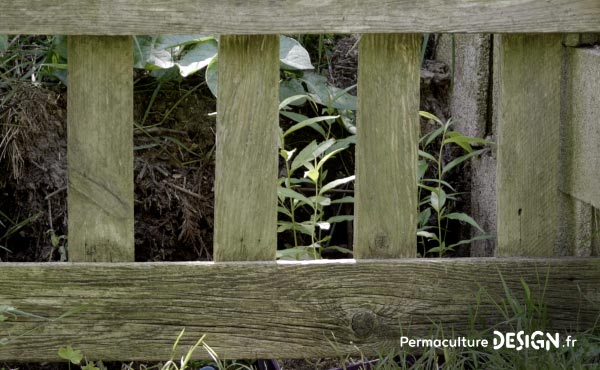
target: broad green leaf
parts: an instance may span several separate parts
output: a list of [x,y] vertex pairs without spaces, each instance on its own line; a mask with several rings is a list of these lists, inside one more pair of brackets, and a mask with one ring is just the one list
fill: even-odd
[[336,188],[336,187],[347,183],[355,180],[355,175],[339,179],[332,181],[325,185],[320,189],[319,194],[323,194],[332,189]]
[[318,117],[314,117],[298,123],[294,125],[284,132],[284,137],[302,128],[307,126],[311,126],[319,122],[338,118],[340,116],[322,116]]
[[312,196],[309,198],[312,203],[313,204],[317,203],[322,206],[329,206],[331,203],[331,199],[327,197],[321,196],[315,197],[317,196]]
[[314,204],[307,197],[291,189],[282,187],[277,188],[278,196],[285,198],[290,198],[298,201],[302,203],[311,206]]
[[175,66],[174,57],[173,53],[169,50],[156,48],[158,37],[154,36],[134,36],[134,67],[149,70],[170,68]]
[[342,198],[334,200],[331,201],[331,204],[339,204],[350,203],[354,203],[354,197],[350,196],[347,196]]
[[218,91],[218,55],[213,58],[207,66],[205,74],[205,78],[207,85],[214,96],[217,97]]
[[357,98],[346,91],[335,87],[329,84],[326,77],[313,72],[306,72],[301,80],[307,85],[308,90],[312,95],[313,99],[319,104],[332,108],[343,110],[356,110],[357,102]]
[[318,144],[314,140],[298,153],[292,163],[291,168],[292,172],[301,167],[313,161],[326,151],[330,147],[335,143],[335,139],[330,139]]
[[314,68],[310,60],[309,52],[297,41],[289,37],[281,35],[280,38],[280,61],[281,69],[286,70],[310,70]]
[[[279,91],[279,97],[281,102],[288,98],[292,96],[304,95],[305,97],[301,99],[290,102],[289,105],[300,106],[304,105],[309,97],[306,93],[306,91],[300,80],[295,78],[280,80]],[[280,107],[281,110],[281,104]]]
[[60,357],[66,360],[67,360],[76,365],[80,365],[82,358],[83,360],[83,356],[80,350],[75,350],[69,345],[70,346],[60,348],[58,351],[59,358]]
[[337,215],[339,216],[334,216],[328,219],[327,222],[330,223],[337,223],[349,221],[353,221],[354,220],[354,216],[350,215]]
[[434,121],[440,124],[441,125],[443,125],[443,122],[436,116],[428,112],[424,111],[419,111],[419,115],[423,117]]
[[431,216],[431,208],[427,208],[420,212],[419,211],[418,220],[418,224],[422,226],[426,225],[428,222]]
[[463,162],[471,158],[479,155],[485,151],[487,149],[479,149],[481,150],[473,151],[471,152],[457,158],[456,158],[444,166],[443,167],[442,174],[444,174]]
[[208,66],[212,60],[217,55],[218,49],[218,45],[216,40],[210,38],[204,41],[196,43],[191,49],[187,51],[177,63],[181,76],[186,77]]
[[465,222],[471,225],[476,228],[483,233],[484,232],[485,232],[475,220],[466,214],[464,213],[452,213],[445,215],[444,218],[455,220],[457,220]]
[[431,192],[431,204],[434,209],[439,213],[442,208],[444,207],[446,200],[446,194],[443,189],[439,188],[438,188]]

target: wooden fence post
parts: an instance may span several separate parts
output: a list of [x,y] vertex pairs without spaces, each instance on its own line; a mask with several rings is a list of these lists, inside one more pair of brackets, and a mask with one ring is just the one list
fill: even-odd
[[561,35],[504,34],[495,38],[494,52],[495,106],[494,113],[498,129],[497,204],[498,256],[553,256],[557,247],[558,223],[559,150],[561,57]]
[[133,64],[131,37],[79,36],[69,36],[68,95],[68,250],[70,261],[105,261],[110,262],[134,260],[134,197],[133,174]]
[[279,36],[270,35],[266,36],[221,36],[219,44],[219,67],[215,196],[214,261],[255,260],[274,260],[276,255],[277,203],[277,150],[278,126]]
[[356,154],[356,182],[354,254],[356,258],[387,258],[416,257],[416,235],[418,206],[417,183],[417,169],[419,122],[419,95],[420,73],[419,56],[420,34],[366,34],[360,39],[358,79],[358,94],[359,104],[357,114],[358,124]]

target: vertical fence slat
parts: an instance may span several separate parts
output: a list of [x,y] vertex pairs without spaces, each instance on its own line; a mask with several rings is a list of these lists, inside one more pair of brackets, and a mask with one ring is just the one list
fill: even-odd
[[276,252],[277,204],[276,188],[277,170],[279,51],[279,37],[274,35],[232,36],[220,37],[219,50],[218,105],[215,195],[214,261],[250,260],[274,260]]
[[495,106],[498,131],[498,157],[497,178],[498,200],[498,245],[497,256],[554,256],[558,229],[558,207],[560,100],[561,54],[561,35],[517,35],[497,36],[494,52]]
[[133,62],[131,37],[70,36],[68,41],[69,55],[68,76],[69,80],[68,95],[68,216],[69,260],[74,261],[134,261],[134,201],[133,166]]
[[417,167],[419,120],[418,116],[420,72],[419,59],[420,35],[412,34],[371,34],[362,36],[359,49],[358,92],[358,126],[356,156],[357,192],[355,202],[355,231],[354,254],[356,258],[395,258],[416,256],[417,200]]

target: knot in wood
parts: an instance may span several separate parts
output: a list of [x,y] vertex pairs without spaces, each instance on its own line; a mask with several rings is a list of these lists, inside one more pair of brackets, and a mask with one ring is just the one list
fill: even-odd
[[374,240],[374,245],[377,250],[387,250],[389,246],[389,239],[386,233],[380,232],[375,235]]
[[373,332],[377,325],[377,320],[376,316],[372,311],[366,310],[362,310],[352,315],[351,327],[353,331],[357,337],[364,338],[368,336]]

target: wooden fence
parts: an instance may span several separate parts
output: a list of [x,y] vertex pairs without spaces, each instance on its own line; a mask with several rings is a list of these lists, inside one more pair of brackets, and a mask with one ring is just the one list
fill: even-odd
[[[40,316],[55,317],[82,304],[88,309],[54,323],[27,318],[0,323],[0,336],[12,335],[11,344],[0,348],[0,360],[38,361],[57,360],[57,348],[69,344],[82,350],[90,359],[119,360],[158,360],[167,358],[174,339],[184,326],[188,332],[182,343],[190,344],[205,333],[207,342],[224,358],[299,358],[336,355],[331,343],[337,343],[337,351],[369,353],[396,344],[400,335],[429,336],[433,321],[459,333],[467,329],[469,312],[481,287],[498,300],[504,295],[500,274],[517,297],[523,295],[520,278],[528,282],[534,295],[547,288],[545,296],[553,329],[578,331],[590,328],[598,319],[600,303],[600,258],[555,258],[557,228],[561,221],[558,211],[561,32],[600,32],[600,2],[596,0],[550,0],[346,1],[244,1],[72,0],[0,0],[0,34],[69,34],[68,149],[69,252],[73,263],[0,263],[0,302]],[[214,262],[166,263],[134,263],[132,36],[136,34],[185,34],[203,32],[220,33]],[[504,32],[496,51],[502,60],[497,70],[500,132],[498,140],[498,257],[485,259],[416,259],[417,163],[420,32]],[[363,33],[360,45],[355,233],[354,260],[275,263],[277,219],[276,200],[279,60],[278,33]],[[489,325],[502,321],[490,301],[482,301],[479,314]]]

